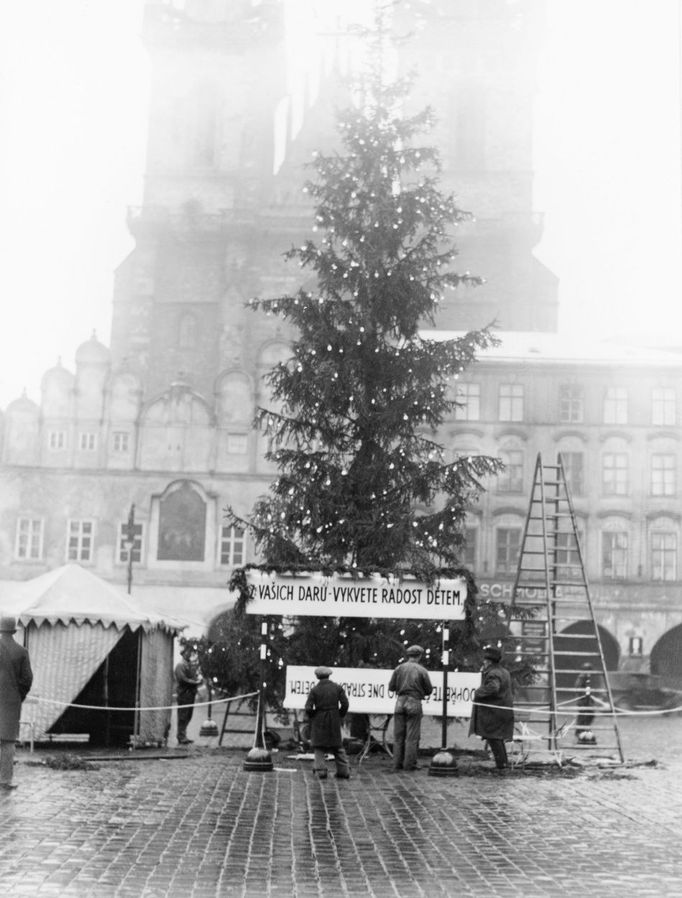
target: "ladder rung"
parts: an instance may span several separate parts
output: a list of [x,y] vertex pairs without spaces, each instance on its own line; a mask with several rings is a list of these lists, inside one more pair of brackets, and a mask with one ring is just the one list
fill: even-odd
[[[553,637],[575,641],[576,640],[585,640],[591,643],[597,644],[597,636],[595,632],[589,633],[580,633],[554,632]],[[558,654],[571,655],[594,654],[594,650],[590,651],[577,651],[557,648]]]

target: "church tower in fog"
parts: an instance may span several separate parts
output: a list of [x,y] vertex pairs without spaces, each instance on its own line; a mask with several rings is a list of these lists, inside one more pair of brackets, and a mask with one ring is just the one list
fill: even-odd
[[[187,384],[210,404],[236,401],[241,388],[248,388],[259,401],[260,375],[284,353],[288,336],[243,308],[249,297],[274,295],[298,287],[298,271],[282,261],[283,252],[309,234],[313,216],[301,190],[312,151],[334,147],[334,108],[347,103],[338,70],[352,67],[353,41],[341,14],[330,16],[328,0],[318,4],[318,18],[305,22],[311,33],[299,35],[291,4],[283,0],[191,0],[173,4],[149,1],[145,8],[144,37],[152,62],[152,87],[144,197],[142,208],[129,210],[129,225],[137,246],[117,271],[111,345],[113,365],[135,374],[148,401],[176,382]],[[458,266],[485,277],[484,287],[459,291],[443,310],[439,325],[448,329],[480,328],[494,321],[504,330],[554,330],[556,325],[556,280],[532,255],[541,235],[541,222],[532,207],[532,115],[536,65],[541,38],[542,3],[489,0],[484,3],[433,0],[397,17],[396,30],[413,34],[400,51],[399,67],[417,71],[412,103],[433,106],[440,123],[428,140],[442,152],[444,184],[476,218],[455,234],[460,257]],[[296,38],[312,57],[308,69],[294,71]]]

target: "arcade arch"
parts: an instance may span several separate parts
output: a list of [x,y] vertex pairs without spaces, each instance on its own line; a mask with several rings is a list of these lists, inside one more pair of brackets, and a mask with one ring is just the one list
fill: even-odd
[[650,673],[662,676],[670,685],[682,688],[682,625],[677,625],[660,637],[653,647],[650,656]]

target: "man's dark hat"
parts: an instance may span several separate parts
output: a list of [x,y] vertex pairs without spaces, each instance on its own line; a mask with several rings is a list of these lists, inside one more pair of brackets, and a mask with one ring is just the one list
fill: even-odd
[[315,669],[315,674],[318,679],[327,678],[331,676],[332,670],[328,667],[324,666],[320,666]]
[[501,650],[495,646],[487,646],[484,648],[483,655],[484,659],[491,660],[495,662],[500,662],[502,655]]
[[2,616],[0,619],[0,633],[15,633],[17,629],[17,624],[15,618],[10,616]]

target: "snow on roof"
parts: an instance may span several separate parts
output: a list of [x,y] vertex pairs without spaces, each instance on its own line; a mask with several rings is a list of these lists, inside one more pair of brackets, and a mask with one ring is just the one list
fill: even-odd
[[[597,366],[634,366],[682,368],[682,350],[665,349],[607,340],[592,340],[587,336],[549,332],[532,332],[500,331],[495,334],[501,345],[477,352],[478,361],[515,362],[550,364],[568,364],[581,362]],[[466,333],[462,331],[422,330],[419,335],[425,340],[440,341],[462,338]]]

